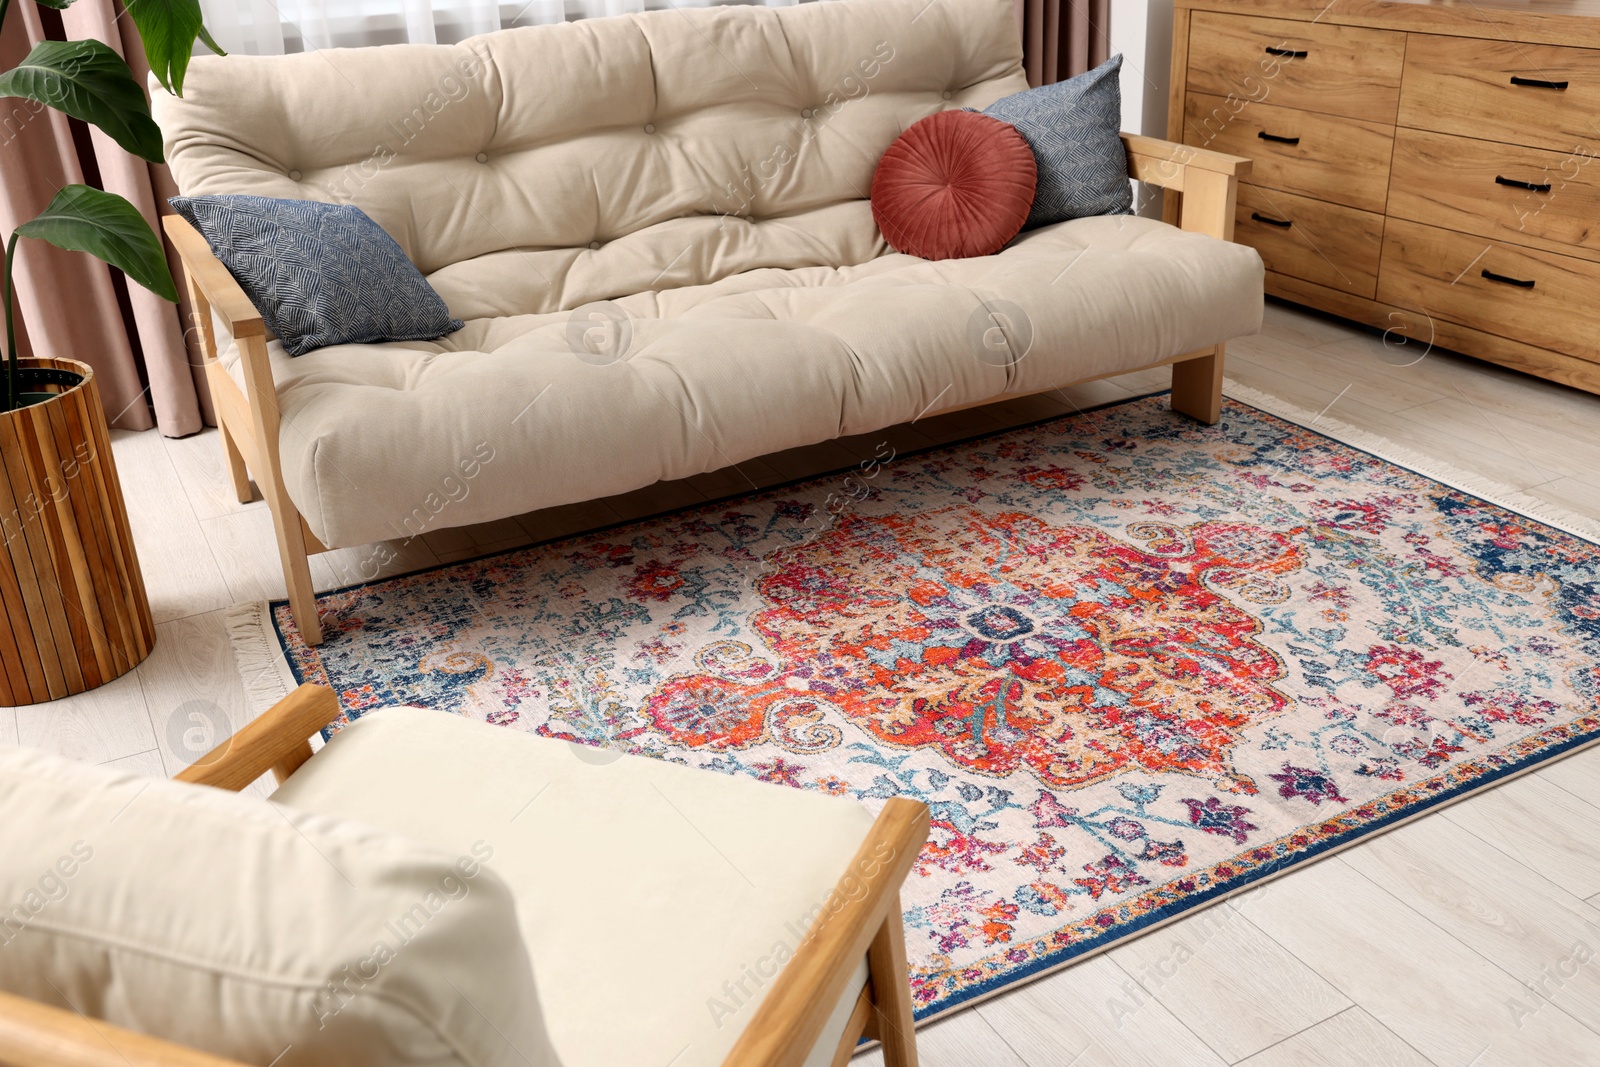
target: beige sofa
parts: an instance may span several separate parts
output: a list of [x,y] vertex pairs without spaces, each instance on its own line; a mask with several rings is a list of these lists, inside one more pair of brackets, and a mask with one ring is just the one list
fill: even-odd
[[892,252],[873,222],[868,195],[877,158],[910,123],[945,108],[980,107],[1026,87],[1012,0],[847,0],[787,7],[674,10],[491,33],[453,46],[401,46],[270,57],[196,58],[182,99],[154,92],[171,168],[183,194],[241,193],[355,203],[392,234],[467,327],[435,342],[332,346],[289,360],[192,228],[169,217],[167,229],[187,264],[230,467],[242,501],[252,475],[274,510],[291,605],[306,640],[320,640],[306,554],[499,518],[705,472],[767,453],[909,421],[919,416],[1173,362],[1175,408],[1209,423],[1219,412],[1222,342],[1259,328],[1263,269],[1254,251],[1231,243],[1235,179],[1248,161],[1148,139],[1125,137],[1134,174],[1183,196],[1182,229],[1141,217],[1088,218],[1026,232],[995,256],[935,263]]
[[[26,749],[0,747],[0,805],[8,819],[0,877],[0,1063],[21,1067],[826,1067],[844,1062],[863,1035],[882,1040],[886,1067],[915,1067],[917,1057],[898,893],[928,833],[928,808],[904,797],[887,800],[877,817],[853,801],[499,729],[442,712],[401,707],[369,712],[313,755],[306,739],[340,712],[332,691],[306,684],[169,783]],[[231,795],[271,769],[282,783],[271,799]]]

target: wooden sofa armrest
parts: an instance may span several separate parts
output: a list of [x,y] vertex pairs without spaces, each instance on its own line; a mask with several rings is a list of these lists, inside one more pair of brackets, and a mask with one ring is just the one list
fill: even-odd
[[129,1030],[71,1011],[10,994],[0,992],[0,1062],[15,1067],[244,1067],[238,1062]]
[[306,683],[300,686],[199,760],[175,776],[175,780],[235,791],[242,789],[270,770],[280,784],[312,755],[309,738],[337,718],[341,709],[331,688]]
[[187,220],[177,215],[164,215],[162,219],[163,229],[183,262],[189,281],[204,297],[207,305],[221,315],[233,337],[264,336],[265,330],[263,318],[227,268],[214,257],[205,239]]
[[[890,1054],[910,1038],[911,1008],[899,906],[899,890],[929,833],[929,810],[924,804],[905,798],[890,798],[823,907],[823,911],[782,971],[724,1062],[724,1067],[799,1067],[804,1063],[865,954],[872,972],[870,996],[876,1010],[876,1030],[869,1019],[865,1030],[884,1041],[886,1063],[897,1062]],[[857,1034],[846,1034],[852,1045]]]
[[[1235,218],[1238,179],[1251,171],[1253,164],[1249,159],[1144,136],[1125,133],[1121,136],[1128,153],[1130,177],[1163,188],[1169,192],[1167,217],[1186,231],[1199,232],[1224,240],[1232,240]],[[1180,197],[1176,213],[1171,208],[1174,194]]]

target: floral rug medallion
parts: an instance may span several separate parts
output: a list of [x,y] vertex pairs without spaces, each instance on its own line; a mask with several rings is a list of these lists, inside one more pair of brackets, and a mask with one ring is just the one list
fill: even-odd
[[314,650],[301,643],[283,604],[272,615],[294,675],[334,686],[348,716],[395,703],[434,706],[505,726],[877,803],[902,794],[928,803],[934,828],[903,895],[918,1017],[927,1017],[1045,971],[1410,816],[1600,737],[1600,546],[1235,401],[1209,429],[1167,412],[1164,398],[1148,398],[919,455],[894,457],[886,446],[859,471],[319,597],[328,639]]

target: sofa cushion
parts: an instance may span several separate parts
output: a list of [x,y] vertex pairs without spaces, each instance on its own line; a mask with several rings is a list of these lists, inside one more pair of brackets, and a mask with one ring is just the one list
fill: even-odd
[[1033,149],[1038,165],[1037,192],[1027,225],[1031,228],[1088,216],[1126,213],[1131,210],[1132,196],[1126,153],[1120,138],[1121,104],[1119,77],[1123,57],[1116,55],[1097,67],[1077,77],[1005,96],[985,109],[985,114],[1013,124]]
[[287,1067],[299,1064],[554,1067],[527,954],[518,935],[513,897],[495,870],[501,855],[486,835],[448,852],[385,831],[200,786],[148,779],[25,749],[0,749],[0,809],[6,816],[0,867],[0,989],[238,1060]]
[[[539,737],[431,710],[396,708],[367,713],[339,733],[277,791],[273,799],[294,808],[372,823],[452,853],[478,839],[494,844],[494,868],[511,887],[540,982],[551,1039],[566,1067],[653,1065],[712,1067],[722,1063],[783,961],[793,952],[869,831],[873,815],[853,801]],[[851,1005],[845,1002],[810,1062],[828,1065]],[[863,986],[865,973],[858,971],[846,1002]]]
[[891,145],[879,162],[872,182],[873,217],[891,245],[898,251],[928,259],[948,259],[995,254],[1019,231],[1030,213],[1036,182],[1036,165],[1030,148],[1011,125],[970,111],[945,111],[916,122]]
[[[896,253],[853,267],[750,271],[707,285],[638,294],[561,313],[503,315],[468,276],[439,271],[429,278],[468,326],[438,341],[326,348],[291,361],[271,345],[284,425],[280,446],[287,491],[324,545],[353,545],[490,520],[713,470],[767,453],[909,421],[927,412],[1137,368],[1256,331],[1262,314],[1262,267],[1256,252],[1136,216],[1090,218],[1024,233],[996,256],[933,263]],[[989,345],[996,308],[1028,334],[1016,355]],[[608,331],[616,334],[602,358],[585,341]],[[670,243],[670,234],[645,231],[639,239]],[[237,372],[237,352],[226,351],[223,360]]]
[[390,236],[355,206],[239,195],[170,198],[171,206],[201,233],[213,253],[230,271],[291,357],[330,344],[433,339],[463,327]]
[[[483,258],[486,296],[506,313],[556,311],[646,290],[701,284],[755,268],[854,265],[887,251],[866,204],[873,170],[883,152],[912,122],[944,109],[984,105],[1026,86],[1011,0],[854,0],[780,7],[680,9],[500,31],[448,46],[389,46],[277,56],[196,56],[181,100],[152,85],[153,103],[174,177],[183,194],[239,193],[355,204],[392,235],[425,274]],[[672,223],[670,241],[641,235],[660,223]]]

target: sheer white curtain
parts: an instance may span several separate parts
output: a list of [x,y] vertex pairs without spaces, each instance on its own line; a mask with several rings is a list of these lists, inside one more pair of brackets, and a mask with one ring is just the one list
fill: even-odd
[[767,6],[789,6],[801,0],[508,0],[238,0],[200,0],[206,24],[224,50],[248,54],[276,54],[328,48],[395,43],[451,43],[473,35],[498,29],[673,7],[699,7],[722,3],[758,3]]

